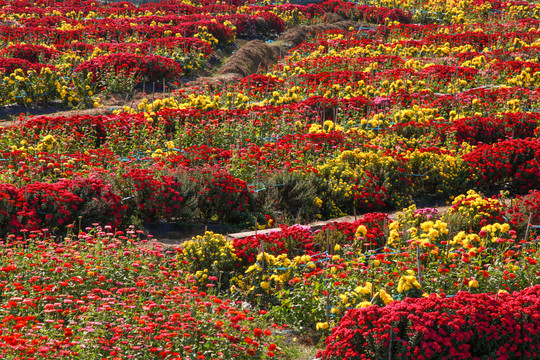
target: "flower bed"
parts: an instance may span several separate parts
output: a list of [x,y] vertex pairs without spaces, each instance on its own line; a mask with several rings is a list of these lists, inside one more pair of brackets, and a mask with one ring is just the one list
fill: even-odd
[[[99,228],[66,239],[59,244],[47,234],[36,232],[28,233],[27,240],[10,238],[10,243],[1,243],[0,250],[2,254],[0,284],[3,293],[2,308],[7,311],[2,317],[3,328],[0,340],[0,350],[4,357],[17,358],[53,357],[66,358],[99,356],[105,358],[167,358],[176,359],[193,357],[212,358],[264,359],[274,357],[277,348],[270,337],[272,331],[268,328],[262,329],[254,322],[258,312],[239,309],[234,302],[216,296],[211,287],[199,288],[186,281],[186,274],[176,268],[176,259],[159,246],[139,247],[148,240],[139,241],[139,233],[131,229],[114,233],[107,227]],[[26,279],[13,282],[11,278],[21,278],[23,273]]]
[[382,359],[395,357],[401,359],[458,359],[487,357],[503,359],[537,358],[537,344],[539,340],[540,320],[537,315],[540,297],[540,285],[519,292],[492,294],[470,294],[462,291],[454,297],[443,297],[432,296],[420,299],[410,299],[399,302],[394,302],[384,307],[373,306],[363,309],[356,309],[348,312],[326,340],[327,348],[317,356],[323,359]]
[[[215,48],[219,46],[222,51],[234,42],[237,36],[248,38],[274,36],[281,33],[289,26],[317,21],[323,14],[321,6],[268,5],[263,7],[244,4],[220,4],[204,3],[192,5],[178,4],[134,6],[128,3],[116,4],[91,3],[66,5],[62,2],[38,3],[28,3],[17,1],[9,5],[2,4],[2,18],[7,21],[0,23],[0,35],[7,45],[0,50],[0,65],[1,83],[0,104],[5,105],[19,104],[27,106],[46,105],[59,100],[68,108],[92,107],[99,103],[98,93],[133,93],[136,88],[140,89],[145,82],[165,83],[169,89],[178,87],[181,76],[190,76],[206,68]],[[92,73],[93,81],[99,80],[99,86],[93,86],[86,81],[86,73]],[[24,74],[18,74],[17,81],[7,77],[20,68]],[[54,70],[52,74],[42,73],[45,68]],[[34,92],[41,92],[40,96],[27,96]],[[125,77],[135,77],[130,81],[122,80]],[[28,76],[29,70],[34,70],[35,74]],[[85,75],[82,80],[79,75],[82,71]],[[39,14],[35,18],[27,14]]]
[[[496,28],[483,20],[484,13],[474,13],[458,34],[454,25],[434,24],[421,27],[383,19],[378,30],[359,28],[326,31],[315,34],[273,67],[232,83],[183,89],[124,107],[113,116],[37,117],[1,130],[3,182],[22,187],[36,183],[54,183],[61,178],[86,177],[97,172],[123,200],[129,211],[121,216],[126,226],[132,215],[143,220],[182,220],[195,213],[205,219],[261,225],[268,216],[286,223],[407,207],[419,199],[443,202],[470,189],[491,192],[505,190],[522,195],[537,187],[538,114],[534,110],[538,105],[535,29],[521,30],[530,23],[516,15],[506,26]],[[367,14],[384,13],[384,9],[361,7],[342,2],[330,2],[308,7],[284,6],[246,7],[247,14],[234,14],[235,5],[179,6],[173,14],[161,14],[163,4],[143,10],[133,7],[89,8],[84,21],[76,20],[62,10],[56,17],[20,20],[24,27],[89,30],[86,36],[92,40],[98,30],[102,40],[49,46],[40,60],[49,62],[52,67],[15,58],[4,58],[8,84],[0,89],[5,98],[22,105],[58,99],[66,106],[90,104],[102,88],[133,89],[147,81],[174,82],[174,77],[193,71],[196,62],[211,54],[213,39],[226,42],[235,26],[238,36],[260,25],[281,32],[284,24],[309,23],[322,15],[322,9],[333,7]],[[179,164],[187,174],[216,166],[229,186],[205,173],[204,180],[191,181],[191,187],[174,179],[170,182],[180,195],[150,197],[154,210],[144,209],[143,196],[136,195],[128,173],[146,172],[152,176],[137,190],[140,195],[150,193],[151,184],[176,175]],[[4,56],[21,56],[35,61],[35,47],[21,44],[6,48]],[[66,82],[65,67],[55,61],[72,57],[76,85]],[[178,36],[169,29],[199,25],[198,37]],[[228,31],[220,27],[204,9],[213,9]],[[43,142],[49,135],[57,140],[49,146]],[[235,188],[222,198],[219,192]],[[128,35],[134,38],[129,41],[117,42]],[[71,221],[79,215],[71,214],[65,218]],[[100,12],[111,16],[99,20]],[[215,193],[203,197],[210,187]],[[501,22],[499,15],[493,15],[493,21]]]
[[83,63],[76,68],[74,72],[82,73],[85,78],[88,74],[92,74],[93,80],[103,84],[104,80],[101,76],[105,76],[108,70],[112,71],[113,76],[138,76],[137,84],[141,83],[145,81],[151,82],[160,81],[164,79],[180,77],[181,71],[181,66],[171,59],[152,55],[141,56],[132,54],[121,53],[97,57]]

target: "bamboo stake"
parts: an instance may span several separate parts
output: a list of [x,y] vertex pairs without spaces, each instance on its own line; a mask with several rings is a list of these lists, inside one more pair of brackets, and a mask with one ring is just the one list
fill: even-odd
[[421,264],[420,259],[420,247],[418,243],[417,246],[417,257],[418,281],[420,285],[421,289],[423,288],[422,281]]
[[388,360],[391,360],[392,358],[392,350],[393,334],[393,328],[391,325],[390,330],[390,334],[389,349]]

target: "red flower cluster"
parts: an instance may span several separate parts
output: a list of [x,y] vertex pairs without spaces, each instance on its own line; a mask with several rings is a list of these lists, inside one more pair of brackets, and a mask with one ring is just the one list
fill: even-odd
[[478,145],[479,143],[490,144],[509,138],[520,139],[533,137],[540,121],[540,114],[536,113],[506,113],[497,118],[491,117],[474,117],[462,118],[455,120],[450,126],[440,129],[444,132],[450,132],[455,134],[455,140],[459,142],[466,142],[472,145]]
[[448,81],[452,79],[463,79],[472,80],[479,70],[473,68],[456,66],[438,65],[432,65],[419,71],[418,74],[423,78],[434,78],[438,80],[444,81]]
[[344,235],[344,244],[351,244],[356,241],[355,234],[360,225],[365,225],[367,232],[363,240],[363,246],[368,247],[382,247],[386,242],[386,238],[384,231],[390,221],[386,213],[368,213],[363,215],[363,217],[353,222],[337,222],[337,221],[329,223],[322,227],[321,232],[323,234],[327,231],[336,231]]
[[181,191],[181,184],[173,178],[169,176],[156,176],[153,171],[144,169],[130,169],[127,173],[123,174],[124,184],[129,188],[134,190],[134,194],[130,196],[135,200],[128,202],[133,204],[138,208],[133,211],[139,213],[144,220],[153,221],[161,219],[181,218],[183,204],[184,200],[179,191]]
[[138,55],[127,53],[119,53],[117,54],[105,55],[96,57],[83,63],[76,68],[74,72],[79,72],[85,74],[92,73],[94,77],[94,81],[101,81],[106,71],[110,69],[117,75],[122,74],[130,74],[139,75],[141,78],[139,82],[145,81],[159,81],[163,79],[178,78],[182,74],[181,66],[173,60],[165,57],[153,55]]
[[349,2],[343,2],[340,0],[329,0],[320,5],[327,11],[332,11],[344,15],[353,20],[361,20],[372,23],[380,24],[384,24],[386,18],[392,21],[399,21],[400,23],[407,24],[411,22],[412,16],[410,13],[406,13],[399,9],[394,9],[383,7],[375,7],[363,5],[359,5]]
[[540,154],[540,141],[536,139],[510,139],[494,144],[480,146],[462,158],[468,163],[473,175],[481,174],[477,184],[488,188],[491,187],[504,186],[508,180],[516,193],[526,193],[531,189],[540,188],[540,168],[539,164]]
[[47,61],[54,57],[59,56],[60,52],[52,48],[43,45],[27,44],[18,44],[9,46],[0,51],[0,55],[12,58],[22,59],[30,62],[34,64],[44,61]]
[[205,218],[211,218],[216,215],[219,221],[228,222],[239,222],[247,218],[250,206],[249,201],[249,193],[246,182],[232,176],[225,170],[217,166],[212,167],[205,167],[191,170],[195,179],[199,181],[200,186],[199,191],[200,197],[198,208]]
[[234,239],[233,244],[237,256],[242,259],[244,265],[253,264],[261,248],[261,243],[264,243],[264,248],[266,252],[273,255],[286,254],[291,258],[297,255],[310,254],[315,254],[316,247],[314,241],[313,233],[309,227],[281,225],[280,230],[239,239]]
[[[527,195],[519,196],[512,202],[512,206],[505,212],[505,215],[508,219],[508,223],[513,226],[520,229],[520,233],[525,233],[525,226],[528,225],[530,215],[530,224],[535,225],[540,225],[540,190],[531,190]],[[534,228],[530,230],[529,235],[532,236],[540,232]]]
[[113,193],[111,186],[100,179],[94,177],[86,178],[76,177],[70,180],[65,179],[54,183],[47,183],[35,182],[19,189],[7,184],[0,184],[0,203],[2,209],[0,213],[0,235],[3,236],[8,232],[24,230],[36,230],[44,228],[55,229],[62,229],[81,220],[81,226],[88,226],[95,223],[117,227],[121,220],[123,207],[119,196]]
[[537,345],[540,341],[540,285],[519,292],[498,294],[471,294],[461,291],[454,297],[445,298],[432,295],[428,298],[414,299],[410,298],[381,307],[371,306],[367,308],[350,310],[326,340],[326,349],[319,353],[318,357],[326,360],[339,359],[385,359],[391,357],[402,359],[462,359],[485,358],[511,359],[534,358],[540,357],[540,350]]
[[[139,50],[142,54],[147,55],[151,54],[157,48],[172,50],[173,49],[182,49],[182,51],[187,52],[194,51],[206,55],[210,55],[213,51],[211,47],[208,43],[197,38],[185,37],[166,37],[162,38],[152,39],[148,41],[139,43],[101,43],[98,47],[102,50],[107,52],[132,53]],[[84,51],[84,43],[76,43],[71,45],[72,49],[82,48]],[[87,45],[93,48],[96,47],[91,44]]]
[[3,73],[4,75],[8,75],[12,73],[17,69],[21,69],[26,75],[31,69],[37,72],[35,73],[40,73],[43,68],[48,67],[52,70],[56,69],[54,66],[37,63],[33,63],[24,59],[16,58],[0,57],[0,73]]
[[530,69],[530,73],[533,74],[540,70],[540,64],[532,62],[526,61],[502,61],[494,64],[491,69],[498,72],[505,72],[509,74],[514,74],[519,72],[528,68]]
[[284,31],[286,26],[285,22],[275,14],[270,12],[260,12],[255,16],[243,14],[235,14],[220,16],[215,18],[220,22],[230,21],[236,28],[237,36],[251,37],[259,35],[263,35],[267,36],[273,33],[278,34]]

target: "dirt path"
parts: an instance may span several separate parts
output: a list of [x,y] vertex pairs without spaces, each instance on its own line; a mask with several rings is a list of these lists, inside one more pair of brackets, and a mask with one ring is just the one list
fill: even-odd
[[[186,241],[190,240],[195,236],[204,234],[205,230],[212,231],[223,234],[224,232],[220,231],[219,227],[213,226],[208,227],[204,226],[198,226],[198,228],[193,230],[189,236],[174,236],[172,232],[170,236],[167,234],[162,234],[164,237],[158,236],[155,238],[156,242],[165,248],[176,248],[182,245]],[[326,225],[335,222],[341,223],[342,222],[353,222],[363,217],[360,215],[355,218],[354,216],[348,216],[313,222],[305,225],[310,227],[314,231],[319,230]],[[255,231],[248,230],[230,234],[226,234],[226,237],[231,240],[234,239],[240,239],[259,234],[265,234],[281,230],[277,227]],[[445,212],[452,206],[445,205],[443,206],[432,206],[439,211],[439,215]],[[397,214],[401,211],[393,211],[388,213],[387,214],[391,220],[397,220]],[[149,229],[151,234],[152,231]]]
[[[328,224],[335,222],[341,223],[344,222],[353,222],[363,217],[360,215],[355,218],[354,216],[348,216],[337,218],[321,221],[314,222],[307,225],[314,231],[318,230]],[[245,231],[237,233],[229,234],[228,233],[228,237],[233,238],[239,239],[258,234],[263,234],[268,233],[279,230],[279,228],[272,228],[270,229],[260,230],[256,232],[254,231]],[[392,211],[394,212],[387,213],[389,218],[392,220],[397,220],[397,214],[401,211]],[[439,210],[439,215],[447,211],[451,206],[440,206],[435,208]]]

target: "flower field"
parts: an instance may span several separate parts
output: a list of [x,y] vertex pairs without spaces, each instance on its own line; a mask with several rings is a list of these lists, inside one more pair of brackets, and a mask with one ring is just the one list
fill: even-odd
[[[231,359],[298,358],[294,339],[300,338],[318,359],[378,359],[539,358],[539,320],[540,132],[540,3],[491,0],[436,1],[382,0],[360,3],[331,0],[309,5],[243,2],[171,1],[135,6],[127,2],[107,4],[90,1],[0,0],[0,104],[5,107],[47,108],[53,106],[81,112],[71,116],[22,116],[0,126],[0,349],[4,358],[127,359]],[[269,232],[236,239],[208,231],[174,248],[163,247],[142,229],[147,223],[222,224],[229,230],[275,228]],[[224,53],[239,62],[241,42],[279,58],[243,78],[211,77]],[[101,106],[106,96],[119,95],[134,99],[106,115],[91,115],[83,110]],[[302,224],[354,214],[355,221],[330,222],[318,230]],[[447,210],[431,207],[447,203]],[[304,39],[297,47],[293,36]],[[244,73],[250,67],[238,62]]]

